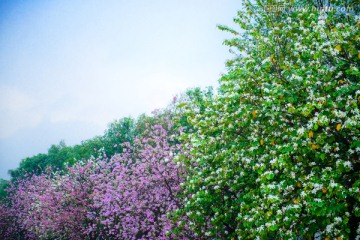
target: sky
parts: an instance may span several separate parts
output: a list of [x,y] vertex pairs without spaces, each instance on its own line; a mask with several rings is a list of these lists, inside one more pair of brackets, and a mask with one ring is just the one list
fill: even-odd
[[82,141],[103,133],[109,123],[117,119],[130,116],[135,117],[143,113],[149,113],[154,109],[166,107],[173,97],[189,88],[196,87],[217,86],[220,75],[226,71],[225,61],[232,57],[227,48],[221,43],[232,36],[217,29],[217,24],[236,26],[231,21],[241,7],[240,0],[90,0],[57,0],[49,1],[27,0],[0,0],[0,178],[9,179],[8,170],[16,168],[23,158],[46,152],[52,144],[57,144],[63,139],[67,145],[78,144]]

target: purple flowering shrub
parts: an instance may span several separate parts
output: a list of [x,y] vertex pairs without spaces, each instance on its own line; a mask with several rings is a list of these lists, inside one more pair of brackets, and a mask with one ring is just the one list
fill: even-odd
[[96,231],[101,227],[101,237],[121,239],[168,239],[167,233],[172,229],[173,225],[172,221],[168,219],[167,214],[180,207],[177,196],[180,189],[180,184],[183,180],[183,172],[173,160],[174,154],[181,151],[180,144],[171,144],[174,140],[174,136],[168,134],[173,125],[168,119],[163,125],[157,124],[147,129],[143,137],[136,139],[133,146],[127,144],[123,154],[112,157],[106,166],[108,171],[96,175],[93,180],[96,186],[93,193],[93,208],[97,210],[91,215],[93,220],[97,219],[99,222],[94,221],[93,225],[88,228],[89,233]]
[[42,239],[175,239],[193,239],[190,234],[185,232],[187,236],[181,234],[176,236],[171,231],[177,223],[169,218],[168,214],[181,207],[178,196],[185,172],[174,160],[174,156],[183,150],[176,140],[178,129],[166,115],[157,114],[155,124],[147,124],[145,130],[141,136],[135,139],[134,144],[127,143],[123,144],[124,152],[109,158],[105,157],[96,159],[91,159],[84,163],[80,161],[72,167],[68,167],[66,173],[57,173],[49,169],[39,176],[34,175],[26,179],[19,180],[9,188],[8,205],[0,205],[0,220],[1,227],[7,228],[9,238]]
[[49,170],[38,176],[34,175],[28,180],[22,179],[10,188],[11,209],[12,215],[16,217],[18,225],[23,229],[27,231],[25,239],[50,239],[54,238],[81,239],[85,238],[84,232],[86,226],[84,225],[87,215],[87,208],[89,204],[89,195],[91,192],[91,184],[88,180],[90,175],[93,162],[90,161],[84,165],[78,164],[68,169],[68,173],[64,175],[54,173]]

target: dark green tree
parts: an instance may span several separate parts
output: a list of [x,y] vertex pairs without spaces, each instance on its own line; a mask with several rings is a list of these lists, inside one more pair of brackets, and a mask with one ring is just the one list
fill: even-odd
[[9,181],[4,179],[1,179],[0,177],[0,201],[4,199],[7,195],[6,189],[9,185]]
[[110,123],[102,139],[102,143],[104,147],[105,152],[107,156],[112,156],[117,153],[121,153],[122,152],[122,148],[121,144],[127,142],[128,142],[132,143],[135,135],[136,122],[133,118],[129,117],[125,118],[123,118],[119,120],[116,120]]

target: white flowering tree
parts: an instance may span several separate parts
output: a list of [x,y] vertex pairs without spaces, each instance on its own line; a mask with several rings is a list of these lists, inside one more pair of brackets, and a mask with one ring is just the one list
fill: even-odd
[[219,93],[201,114],[188,111],[188,120],[195,130],[182,136],[192,157],[179,156],[179,160],[186,164],[190,173],[184,185],[184,209],[179,209],[175,214],[188,216],[190,228],[200,237],[223,239],[294,239],[299,236],[310,239],[318,232],[322,239],[355,239],[360,233],[359,219],[360,215],[360,159],[360,71],[360,26],[359,7],[355,1],[284,1],[281,6],[274,1],[258,0],[243,3],[244,8],[234,20],[240,27],[240,32],[220,25],[221,29],[233,33],[235,37],[225,42],[237,56],[228,62],[229,72],[220,79]]

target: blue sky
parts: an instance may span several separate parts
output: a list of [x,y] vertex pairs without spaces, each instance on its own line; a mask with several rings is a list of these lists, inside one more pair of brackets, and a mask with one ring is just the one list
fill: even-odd
[[148,113],[157,108],[165,107],[175,95],[191,87],[200,86],[216,86],[221,73],[225,72],[225,60],[232,57],[226,46],[222,46],[222,41],[231,36],[216,29],[217,23],[233,26],[232,19],[241,6],[239,0],[127,0],[85,1],[69,0],[49,1],[1,0],[0,5],[0,178],[8,178],[7,171],[17,167],[21,159],[41,153],[46,153],[51,144],[57,144],[62,139],[69,145],[77,144],[86,139],[102,134],[109,122],[127,116],[135,117],[144,112]]

